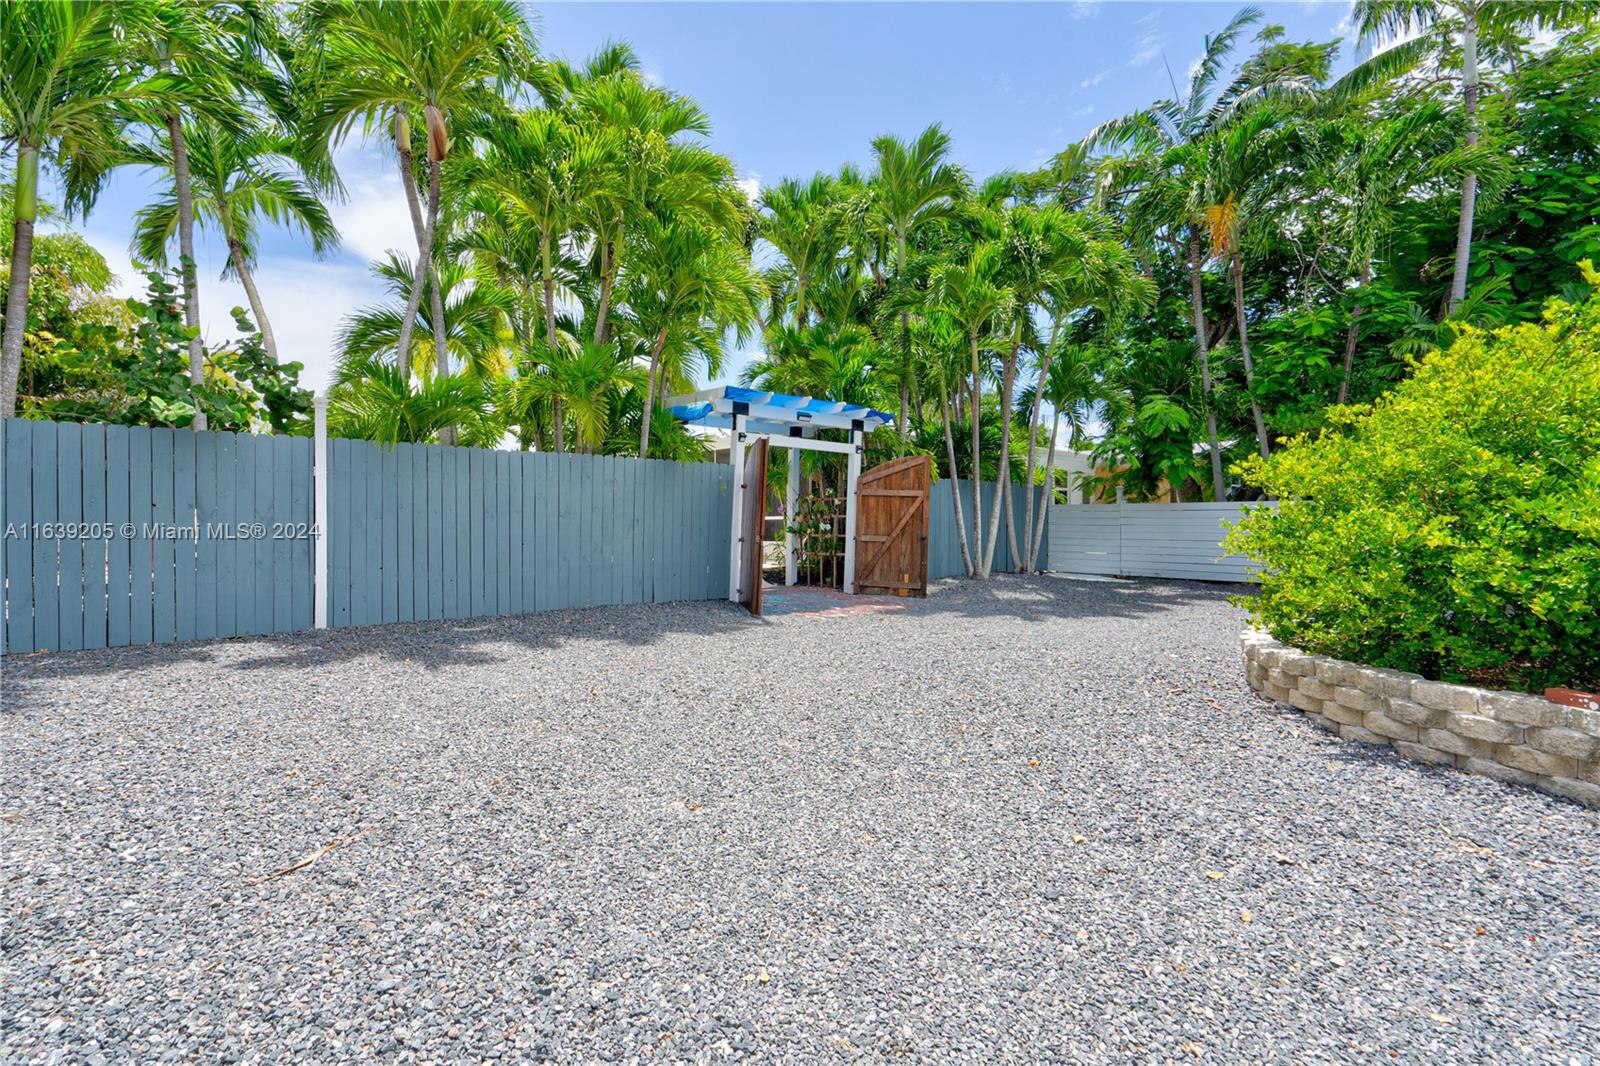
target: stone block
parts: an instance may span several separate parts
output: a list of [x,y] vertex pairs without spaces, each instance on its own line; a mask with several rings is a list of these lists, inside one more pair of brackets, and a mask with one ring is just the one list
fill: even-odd
[[1382,698],[1378,695],[1353,686],[1341,685],[1335,688],[1333,698],[1343,705],[1350,708],[1363,711],[1379,711],[1382,707]]
[[1288,688],[1292,688],[1296,679],[1285,673],[1281,667],[1272,667],[1267,669],[1266,682]]
[[1470,713],[1451,712],[1446,715],[1445,728],[1459,735],[1496,744],[1517,744],[1522,738],[1522,728],[1484,716]]
[[1390,718],[1421,728],[1434,727],[1443,721],[1446,713],[1432,708],[1428,708],[1401,697],[1384,697],[1384,709]]
[[1287,653],[1285,648],[1278,646],[1276,647],[1263,647],[1258,650],[1256,656],[1256,661],[1269,668],[1281,668]]
[[1600,808],[1600,784],[1563,777],[1551,777],[1539,781],[1536,786],[1543,790],[1573,800],[1590,808]]
[[1300,677],[1313,676],[1317,668],[1317,662],[1322,657],[1295,653],[1285,657],[1282,667],[1286,673]]
[[1442,710],[1469,714],[1477,712],[1480,690],[1474,688],[1424,680],[1415,680],[1410,685],[1410,699],[1420,704]]
[[1322,713],[1324,709],[1324,704],[1322,700],[1310,696],[1299,690],[1289,690],[1287,702],[1292,706],[1306,712]]
[[1469,758],[1461,767],[1469,772],[1492,778],[1504,782],[1532,786],[1538,782],[1538,776],[1500,763],[1491,759]]
[[1521,693],[1505,692],[1485,692],[1479,701],[1479,712],[1497,720],[1520,726],[1560,726],[1564,718],[1563,708],[1540,697]]
[[1390,739],[1359,725],[1347,724],[1341,724],[1338,731],[1341,738],[1350,741],[1368,744],[1387,746]]
[[1450,753],[1422,744],[1397,739],[1391,744],[1397,752],[1407,759],[1420,762],[1439,765],[1454,766],[1456,757]]
[[1321,680],[1333,686],[1350,685],[1354,683],[1361,668],[1354,663],[1328,658],[1320,658],[1316,666],[1316,676]]
[[1308,712],[1305,716],[1310,722],[1319,728],[1330,733],[1337,733],[1338,729],[1338,723],[1321,714]]
[[1262,686],[1262,692],[1270,699],[1280,703],[1288,703],[1290,694],[1290,690],[1285,686],[1269,681]]
[[1577,776],[1580,780],[1591,783],[1600,784],[1600,759],[1580,764]]
[[1371,669],[1371,674],[1376,678],[1376,682],[1382,695],[1409,699],[1412,683],[1423,680],[1421,675],[1389,669]]
[[1368,667],[1352,666],[1346,685],[1380,697],[1383,696],[1384,671]]
[[1365,712],[1347,708],[1334,701],[1323,702],[1321,713],[1341,725],[1364,726]]
[[1434,748],[1465,757],[1479,757],[1486,758],[1492,755],[1492,745],[1486,742],[1461,736],[1444,729],[1422,729],[1419,733],[1419,742]]
[[1504,744],[1495,746],[1494,758],[1503,764],[1535,774],[1547,776],[1575,777],[1577,772],[1576,760],[1523,745]]
[[1418,741],[1419,732],[1416,726],[1395,720],[1378,710],[1373,710],[1366,713],[1363,724],[1372,732],[1394,739],[1408,741]]
[[1600,711],[1582,708],[1567,707],[1563,709],[1565,713],[1564,726],[1568,728],[1600,738]]
[[1563,728],[1531,728],[1525,731],[1525,743],[1540,750],[1582,761],[1594,758],[1600,754],[1600,740],[1580,731]]
[[1295,687],[1303,694],[1316,699],[1325,701],[1335,698],[1336,687],[1316,677],[1307,675],[1297,679]]

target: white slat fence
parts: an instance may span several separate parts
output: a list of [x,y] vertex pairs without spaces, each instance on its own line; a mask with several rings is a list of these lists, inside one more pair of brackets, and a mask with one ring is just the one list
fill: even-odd
[[1274,506],[1270,503],[1213,503],[1145,504],[1052,505],[1048,527],[1050,569],[1059,572],[1131,577],[1154,577],[1243,583],[1252,579],[1252,564],[1240,556],[1226,554],[1221,542],[1227,531],[1224,524],[1237,521],[1247,507]]

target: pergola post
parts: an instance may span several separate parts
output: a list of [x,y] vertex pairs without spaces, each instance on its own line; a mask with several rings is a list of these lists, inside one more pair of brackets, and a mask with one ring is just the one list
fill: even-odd
[[857,491],[857,483],[860,473],[863,442],[863,432],[860,422],[856,422],[850,433],[851,448],[848,455],[844,558],[844,593],[851,595],[855,594],[856,558]]
[[740,602],[739,582],[742,557],[743,507],[743,483],[745,463],[745,453],[744,434],[741,427],[742,416],[734,414],[731,421],[730,440],[730,456],[732,496],[729,571],[729,601]]
[[797,585],[798,578],[798,566],[797,559],[798,539],[795,530],[795,518],[799,495],[801,456],[799,449],[791,449],[787,457],[788,467],[787,476],[785,510],[785,583],[789,586]]

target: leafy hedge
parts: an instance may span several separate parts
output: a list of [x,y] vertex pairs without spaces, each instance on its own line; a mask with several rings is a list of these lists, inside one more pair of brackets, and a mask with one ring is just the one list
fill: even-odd
[[[1535,689],[1550,683],[1600,689],[1600,293],[1575,306],[1553,300],[1541,321],[1487,332],[1467,328],[1448,349],[1423,358],[1412,377],[1370,406],[1335,409],[1328,430],[1288,441],[1270,460],[1244,463],[1246,479],[1283,501],[1277,511],[1253,511],[1229,534],[1229,546],[1266,566],[1259,595],[1245,604],[1278,640],[1315,652],[1446,680]],[[1590,285],[1600,285],[1600,277],[1587,261],[1581,266]]]

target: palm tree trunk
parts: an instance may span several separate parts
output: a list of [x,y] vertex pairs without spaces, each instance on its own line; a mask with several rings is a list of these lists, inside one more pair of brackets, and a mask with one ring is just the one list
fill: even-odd
[[226,236],[231,261],[247,296],[257,327],[261,333],[263,346],[274,363],[280,362],[274,334],[239,240],[231,235]]
[[602,254],[601,286],[594,335],[596,343],[605,344],[608,339],[608,319],[615,281],[620,267],[619,259],[624,238],[625,222],[619,218],[615,237],[613,241],[608,243]]
[[979,348],[976,328],[969,331],[971,347],[971,394],[970,413],[972,432],[971,470],[974,520],[973,533],[975,540],[975,577],[986,578],[989,573],[979,565],[984,549],[984,532],[982,523],[981,436],[980,420],[981,404],[981,371],[979,363]]
[[[194,225],[192,187],[186,143],[181,126],[181,119],[177,112],[169,112],[165,118],[172,151],[174,180],[177,203],[177,222],[180,250],[180,265],[185,296],[184,305],[186,326],[195,331],[188,343],[189,373],[192,387],[198,390],[204,386],[204,353],[199,333],[200,319],[197,272],[194,248]],[[206,430],[206,416],[197,401],[191,428],[195,431]]]
[[439,210],[440,188],[437,169],[430,176],[426,219],[419,244],[419,255],[405,312],[402,317],[397,347],[397,358],[400,362],[402,381],[409,386],[410,378],[411,346],[416,318],[424,291],[427,286],[428,272],[425,266],[430,259]]
[[641,411],[641,422],[639,458],[647,458],[651,424],[660,359],[667,338],[668,328],[664,325],[659,331],[652,348],[647,380],[647,389]]
[[[1358,326],[1363,309],[1361,304],[1357,303],[1352,310],[1350,322],[1348,328],[1344,355],[1342,376],[1337,396],[1337,403],[1341,405],[1347,403],[1348,391],[1353,371],[1353,361],[1358,338]],[[1371,260],[1367,259],[1363,261],[1360,273],[1360,285],[1365,286],[1371,281]]]
[[1201,272],[1202,254],[1198,232],[1192,229],[1189,241],[1191,294],[1191,306],[1197,351],[1196,357],[1202,373],[1202,406],[1205,412],[1210,450],[1214,498],[1218,502],[1222,502],[1225,495],[1223,468],[1215,415],[1211,401],[1212,388],[1206,325],[1203,307],[1203,292]]
[[[542,273],[543,310],[545,321],[546,342],[550,358],[555,358],[557,344],[554,305],[554,282],[552,270],[550,233],[547,228],[541,232],[540,245]],[[552,398],[552,413],[554,450],[559,453],[565,451],[564,426],[560,397],[558,392]]]
[[[1024,528],[1031,531],[1034,525],[1035,495],[1033,484],[1035,465],[1035,450],[1034,443],[1042,407],[1044,389],[1060,327],[1060,317],[1053,319],[1050,339],[1043,354],[1035,386],[1028,424],[1028,450],[1024,483],[1027,488]],[[1023,563],[1026,573],[1035,569],[1036,551],[1031,546]],[[1053,461],[1053,440],[1052,436],[1052,451],[1047,461]]]
[[432,243],[419,201],[411,151],[407,118],[404,109],[395,112],[394,131],[400,175],[419,253],[414,279],[413,294],[419,298],[410,308],[401,324],[401,335],[406,344],[398,352],[399,368],[402,381],[409,386],[411,375],[409,343],[413,323],[420,304],[420,292],[415,283],[425,275],[422,248]]
[[994,552],[998,538],[1000,519],[1004,518],[1010,556],[1014,569],[1018,554],[1013,509],[1010,493],[1009,462],[1009,442],[1011,423],[1011,409],[1017,356],[1020,346],[1021,321],[1019,317],[1011,349],[1005,360],[1002,373],[1000,408],[1001,412],[1001,428],[1000,451],[997,466],[996,505],[990,516],[991,532],[984,562],[984,576],[991,572]]
[[1269,441],[1261,408],[1253,387],[1253,363],[1248,337],[1244,297],[1242,256],[1236,246],[1231,255],[1231,266],[1237,327],[1239,333],[1241,352],[1247,388],[1250,395],[1250,404],[1259,452],[1263,459],[1269,457]]
[[22,352],[29,303],[33,236],[37,211],[38,153],[36,147],[19,141],[16,180],[13,193],[14,214],[12,251],[3,340],[0,344],[0,418],[16,417]]
[[[1468,171],[1463,176],[1454,264],[1447,314],[1453,313],[1465,297],[1473,233],[1477,180],[1476,172]],[[1478,124],[1477,115],[1479,96],[1478,57],[1478,27],[1474,13],[1467,10],[1463,35],[1463,91],[1466,122],[1466,143],[1469,148],[1478,145]]]
[[950,475],[950,492],[952,500],[959,544],[965,573],[970,578],[974,573],[974,565],[966,528],[960,497],[956,460],[951,427],[949,398],[947,394],[940,398],[940,407]]
[[1045,469],[1044,490],[1036,523],[1032,530],[1029,551],[1029,571],[1038,569],[1037,564],[1049,508],[1054,504],[1054,488],[1053,475],[1060,422],[1059,411],[1053,420],[1049,446],[1049,453]]

